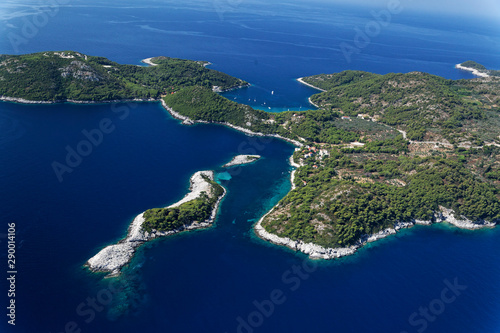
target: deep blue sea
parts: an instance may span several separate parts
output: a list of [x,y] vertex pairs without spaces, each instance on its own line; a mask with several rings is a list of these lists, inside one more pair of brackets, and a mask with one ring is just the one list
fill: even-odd
[[[260,240],[253,233],[252,225],[290,190],[288,158],[295,148],[283,141],[249,137],[219,125],[182,126],[156,103],[105,105],[23,105],[1,102],[0,107],[0,299],[0,332],[44,333],[119,332],[236,332],[240,333],[279,332],[500,332],[500,228],[472,232],[441,225],[430,227],[416,227],[366,247],[353,256],[336,261],[310,261],[305,256]],[[497,20],[437,15],[403,10],[382,27],[347,60],[340,45],[355,45],[356,28],[363,29],[374,20],[370,13],[384,8],[350,7],[304,0],[289,2],[243,0],[185,1],[123,1],[111,4],[104,1],[59,0],[51,3],[6,1],[0,4],[0,53],[15,54],[52,50],[74,50],[124,63],[139,64],[141,59],[160,55],[210,61],[215,68],[253,83],[249,88],[226,93],[226,97],[270,111],[310,109],[307,98],[316,91],[296,82],[296,77],[354,69],[379,73],[423,71],[453,79],[473,77],[454,68],[455,64],[469,59],[500,70],[500,25]],[[182,198],[188,189],[190,175],[199,170],[217,170],[219,180],[228,190],[214,227],[151,242],[140,250],[120,279],[104,279],[102,274],[91,274],[82,265],[101,248],[124,237],[131,219],[148,208],[165,206]],[[16,326],[7,324],[7,224],[15,222],[17,230]],[[86,139],[83,132],[98,128],[103,120],[111,125],[109,132],[59,180],[53,169],[53,162],[64,163],[68,153]],[[219,167],[239,153],[258,153],[264,158],[252,164],[226,171]]]

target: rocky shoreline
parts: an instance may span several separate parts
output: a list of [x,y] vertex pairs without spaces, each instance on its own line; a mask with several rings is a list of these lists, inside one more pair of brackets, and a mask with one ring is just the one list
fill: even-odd
[[312,101],[310,97],[309,96],[308,101],[309,103],[319,109],[321,107],[313,102]]
[[288,142],[291,143],[296,146],[301,147],[303,146],[303,144],[295,140],[283,137],[277,134],[267,134],[256,132],[237,126],[233,125],[229,123],[218,123],[224,125],[244,133],[251,136],[264,136],[277,138]]
[[[302,77],[300,78],[298,78],[297,81],[314,89],[324,92],[326,92],[326,90],[320,88],[308,83],[303,80],[304,78]],[[309,96],[308,101],[309,103],[315,107],[319,109],[321,107],[313,102]]]
[[[295,182],[294,184],[295,178],[295,174],[297,170],[297,169],[301,167],[301,165],[294,162],[293,155],[289,157],[289,162],[291,166],[295,167],[295,168],[291,173],[290,177],[291,183],[291,190],[293,191],[296,187]],[[299,150],[299,148],[296,148],[295,151]]]
[[[169,236],[184,231],[210,227],[214,222],[221,201],[227,193],[224,187],[224,192],[218,199],[212,210],[210,218],[201,222],[193,222],[189,225],[185,225],[177,229],[165,232],[156,231],[151,233],[145,232],[141,229],[145,219],[142,213],[135,217],[128,229],[127,237],[115,244],[107,246],[94,256],[88,260],[85,265],[93,272],[105,272],[109,273],[107,277],[117,276],[121,273],[121,269],[131,261],[138,247],[146,242],[159,237]],[[176,207],[184,203],[195,199],[200,196],[202,192],[210,193],[212,185],[202,177],[205,176],[212,180],[214,179],[214,171],[199,171],[192,175],[190,182],[190,191],[184,198],[168,207],[169,208]]]
[[[416,225],[430,225],[437,223],[446,222],[454,226],[462,229],[475,230],[485,228],[491,228],[496,226],[496,222],[480,221],[474,222],[463,216],[459,219],[455,218],[454,210],[439,206],[439,212],[434,214],[435,222],[415,219],[409,222],[398,222],[394,224],[393,228],[388,228],[371,235],[363,235],[353,246],[342,248],[328,248],[312,243],[308,243],[298,240],[293,240],[287,237],[283,237],[267,232],[262,225],[262,223],[266,216],[270,214],[276,207],[275,205],[271,210],[264,215],[259,220],[254,226],[254,231],[257,236],[276,245],[285,246],[295,251],[299,251],[308,255],[312,259],[334,259],[354,254],[360,248],[368,243],[376,241],[397,233],[399,230],[412,227]],[[294,179],[296,170],[302,166],[294,162],[293,155],[289,158],[290,164],[296,168],[292,171],[290,176],[292,186],[291,190],[295,189]]]
[[182,124],[188,125],[192,125],[197,123],[210,124],[218,124],[226,126],[234,129],[244,133],[250,136],[261,136],[274,137],[291,143],[296,146],[301,147],[303,146],[303,144],[295,140],[283,137],[279,135],[275,134],[266,134],[252,131],[248,129],[241,127],[225,122],[210,122],[198,120],[193,120],[186,116],[181,115],[168,106],[162,98],[161,101],[162,105],[175,119],[182,120]]
[[471,72],[474,75],[480,77],[490,77],[490,75],[484,72],[482,72],[476,69],[468,67],[465,67],[460,64],[456,64],[455,67],[456,68],[462,70]]
[[4,96],[0,96],[0,101],[12,102],[16,103],[29,104],[59,104],[63,103],[80,104],[107,104],[111,103],[134,102],[153,102],[158,100],[151,98],[138,99],[140,98],[130,99],[118,99],[114,100],[92,101],[83,101],[67,99],[62,100],[48,101],[38,101],[28,100],[21,98],[10,97]]
[[[496,222],[480,221],[474,222],[464,217],[461,220],[456,218],[453,210],[440,207],[440,211],[435,214],[435,222],[420,220],[415,220],[408,222],[398,222],[394,224],[393,228],[388,228],[371,235],[364,235],[353,245],[349,247],[339,248],[328,248],[312,243],[308,243],[298,240],[293,240],[287,237],[283,237],[267,232],[262,225],[263,219],[275,209],[276,205],[255,224],[254,229],[257,236],[276,245],[285,246],[295,251],[299,251],[308,255],[312,259],[333,259],[355,254],[356,251],[368,243],[376,241],[397,233],[399,230],[412,227],[416,225],[431,225],[435,223],[439,223],[446,222],[454,226],[462,229],[475,230],[485,228],[491,228],[496,226]],[[293,172],[292,174],[292,190],[293,188]]]

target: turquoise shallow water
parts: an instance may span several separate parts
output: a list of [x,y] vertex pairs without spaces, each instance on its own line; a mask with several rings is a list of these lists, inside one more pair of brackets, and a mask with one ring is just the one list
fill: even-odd
[[[109,105],[20,105],[0,102],[0,220],[6,229],[6,222],[17,222],[18,236],[17,324],[14,329],[1,319],[0,332],[61,332],[79,329],[83,332],[333,332],[499,332],[500,288],[499,229],[470,232],[443,225],[414,228],[371,245],[350,257],[332,261],[310,262],[302,255],[257,239],[251,226],[290,190],[288,159],[294,148],[283,141],[252,138],[218,125],[181,126],[156,103],[118,105],[128,116]],[[307,97],[316,91],[295,82],[296,77],[351,68],[377,72],[423,70],[450,78],[470,78],[469,74],[454,70],[453,64],[472,58],[492,68],[500,68],[498,26],[493,22],[406,14],[399,17],[349,65],[338,51],[339,42],[352,40],[353,26],[365,24],[370,13],[362,9],[301,2],[287,6],[249,2],[227,2],[222,18],[212,4],[189,1],[182,5],[149,1],[139,6],[132,2],[114,5],[76,1],[65,7],[19,49],[20,53],[48,50],[69,49],[108,57],[119,62],[139,64],[140,59],[159,54],[212,61],[213,67],[252,82],[253,87],[231,93],[233,99],[273,111],[306,107]],[[102,279],[102,275],[91,274],[81,266],[102,247],[123,237],[132,218],[147,208],[165,206],[181,198],[187,190],[192,172],[209,169],[220,171],[219,180],[228,190],[214,227],[156,241],[141,249],[121,280]],[[105,117],[111,121],[115,129],[59,183],[51,164],[66,159],[66,146],[75,148],[85,138],[81,131],[94,129]],[[239,153],[259,154],[265,158],[246,166],[224,170],[219,167]],[[23,18],[14,6],[2,6],[13,27],[1,26],[1,33],[15,32],[23,26]],[[0,41],[0,53],[13,53],[13,48],[6,38]],[[6,290],[6,280],[0,279],[0,290]],[[455,284],[456,293],[450,294],[449,285]],[[5,239],[0,238],[0,248],[5,249]]]

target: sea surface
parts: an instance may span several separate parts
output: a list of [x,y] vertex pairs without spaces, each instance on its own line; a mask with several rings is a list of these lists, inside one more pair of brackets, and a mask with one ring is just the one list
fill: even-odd
[[[416,227],[370,245],[350,257],[332,261],[310,261],[304,255],[262,241],[254,235],[252,225],[290,190],[288,158],[295,147],[277,139],[253,138],[219,125],[182,126],[157,103],[82,105],[23,105],[1,102],[0,109],[0,256],[2,271],[0,281],[0,332],[96,332],[245,332],[500,332],[500,228],[468,232],[445,225]],[[3,2],[0,6],[0,46],[0,53],[17,54],[51,50],[73,50],[109,58],[117,62],[141,65],[141,59],[160,55],[210,61],[211,67],[251,82],[251,87],[224,94],[228,98],[273,112],[310,109],[307,98],[316,91],[295,81],[297,77],[353,69],[380,73],[422,71],[452,79],[471,78],[470,74],[454,69],[454,65],[469,59],[500,70],[500,24],[491,20],[426,14],[402,10],[348,60],[341,51],[341,43],[355,45],[356,27],[361,29],[374,20],[370,13],[384,8],[348,7],[325,2],[303,1],[275,4],[271,1],[121,1],[59,1],[60,7],[39,2]],[[154,241],[142,248],[119,279],[103,279],[104,275],[91,273],[82,265],[102,248],[123,238],[133,217],[149,208],[166,206],[182,198],[188,189],[190,175],[199,170],[217,170],[218,181],[228,189],[214,227]],[[16,223],[17,235],[16,326],[7,324],[7,223]],[[249,165],[225,170],[219,167],[241,153],[263,155],[262,159]],[[84,147],[85,134],[98,128],[104,120],[113,128],[90,146]],[[54,169],[55,162],[65,164],[68,157],[72,166],[58,177]],[[67,154],[79,147],[88,151],[81,159]]]

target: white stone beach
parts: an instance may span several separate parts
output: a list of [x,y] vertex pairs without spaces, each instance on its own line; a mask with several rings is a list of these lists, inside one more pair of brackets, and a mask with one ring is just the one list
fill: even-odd
[[150,57],[152,58],[147,58],[140,61],[151,66],[156,66],[159,64],[153,63],[151,60],[155,57]]

